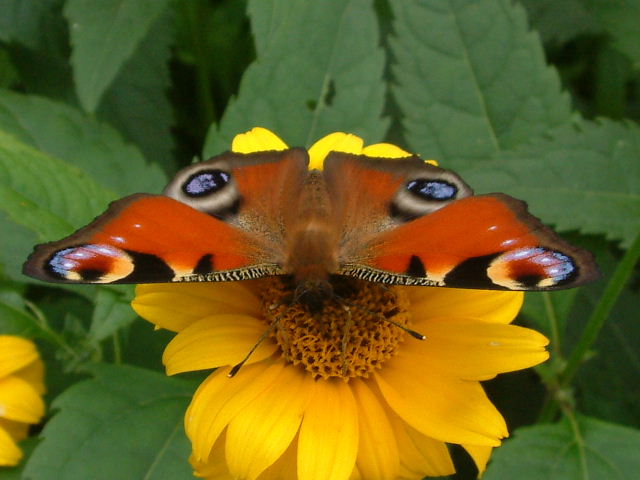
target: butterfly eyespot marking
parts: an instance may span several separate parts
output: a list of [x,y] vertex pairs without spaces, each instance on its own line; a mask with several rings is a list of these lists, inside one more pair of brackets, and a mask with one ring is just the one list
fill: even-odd
[[208,214],[224,221],[230,220],[236,216],[241,208],[243,199],[238,190],[235,175],[231,173],[229,162],[216,160],[214,165],[209,165],[205,167],[198,165],[188,167],[179,172],[174,180],[168,184],[163,193],[167,196],[186,204],[195,209]]
[[458,191],[458,187],[454,184],[443,180],[435,179],[428,179],[420,178],[409,181],[406,185],[406,190],[418,198],[423,200],[438,201],[447,201],[456,198]]
[[44,268],[53,278],[60,280],[105,283],[116,281],[129,275],[134,271],[133,258],[125,251],[113,246],[101,244],[88,244],[70,247],[54,252],[45,263]]
[[408,181],[404,182],[389,205],[389,215],[397,222],[405,223],[429,214],[458,199],[466,197],[472,194],[472,190],[456,175],[451,172],[429,165],[425,165],[426,172],[415,172]]
[[188,196],[197,198],[215,193],[226,187],[230,183],[231,175],[227,172],[217,169],[208,169],[206,170],[202,170],[189,176],[182,186],[183,193]]
[[545,289],[559,286],[569,283],[577,277],[579,269],[574,260],[564,253],[538,246],[526,247],[506,252],[498,256],[492,261],[487,270],[487,274],[493,283],[511,289],[521,290],[526,289]]

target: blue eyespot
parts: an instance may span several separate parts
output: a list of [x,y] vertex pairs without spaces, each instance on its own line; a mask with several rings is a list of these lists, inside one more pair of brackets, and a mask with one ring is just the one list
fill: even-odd
[[229,183],[231,178],[230,174],[224,171],[215,169],[203,170],[191,175],[183,185],[182,189],[185,194],[191,197],[200,197],[214,193],[222,189]]
[[458,191],[457,185],[442,180],[422,179],[416,179],[407,183],[406,187],[409,192],[423,200],[444,201],[454,199]]

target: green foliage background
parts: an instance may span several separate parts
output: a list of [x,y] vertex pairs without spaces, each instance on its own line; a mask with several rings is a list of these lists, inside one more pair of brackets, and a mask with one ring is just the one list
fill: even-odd
[[[26,460],[19,468],[0,470],[0,479],[190,479],[189,446],[182,430],[182,415],[199,378],[165,378],[159,358],[169,336],[136,317],[129,306],[131,287],[63,287],[47,285],[21,275],[19,268],[34,244],[63,237],[101,213],[110,200],[138,191],[158,192],[176,169],[198,158],[228,150],[232,136],[259,124],[274,130],[290,145],[308,146],[326,133],[340,130],[361,135],[367,143],[389,140],[458,171],[478,192],[503,191],[527,201],[533,213],[558,229],[566,238],[595,252],[605,277],[576,291],[529,294],[519,322],[537,328],[551,338],[552,360],[535,371],[501,376],[485,386],[507,418],[513,436],[495,454],[483,479],[635,479],[640,468],[640,369],[639,275],[634,266],[640,251],[640,8],[640,0],[460,0],[438,1],[396,0],[171,0],[1,0],[0,13],[0,332],[35,338],[46,361],[50,412],[38,437],[25,442]],[[468,458],[456,450],[457,480],[476,477]]]

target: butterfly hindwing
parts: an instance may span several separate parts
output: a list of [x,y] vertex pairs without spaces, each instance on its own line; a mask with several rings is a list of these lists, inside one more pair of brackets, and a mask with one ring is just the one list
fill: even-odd
[[297,198],[308,174],[308,155],[304,149],[295,148],[283,151],[272,151],[244,154],[228,152],[182,169],[164,190],[164,194],[208,214],[255,235],[260,236],[276,250],[283,248],[282,226],[284,222],[283,216],[291,210],[292,201]]

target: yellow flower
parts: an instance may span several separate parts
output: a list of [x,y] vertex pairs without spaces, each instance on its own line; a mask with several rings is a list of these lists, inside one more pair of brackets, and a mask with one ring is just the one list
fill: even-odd
[[[196,391],[185,418],[185,428],[193,447],[191,461],[197,475],[210,479],[415,479],[452,474],[455,470],[445,443],[462,444],[482,473],[493,449],[508,435],[504,419],[487,398],[479,382],[501,373],[529,367],[547,359],[546,338],[535,331],[509,324],[521,308],[523,293],[420,287],[385,287],[372,283],[352,281],[346,294],[349,313],[343,301],[327,302],[320,322],[300,306],[287,304],[288,285],[274,278],[248,282],[140,285],[132,305],[139,315],[158,326],[178,333],[165,349],[163,360],[169,374],[216,368]],[[392,158],[409,154],[390,144],[364,145],[359,137],[335,132],[309,148],[312,166],[319,169],[326,154],[332,150]],[[268,130],[256,128],[235,138],[231,149],[240,152],[285,149],[287,145]],[[235,378],[227,377],[231,367],[241,362],[271,324],[277,321],[277,327],[255,350]],[[426,340],[414,339],[406,333],[409,328],[426,336]]]
[[45,406],[41,397],[44,392],[44,368],[34,344],[30,341],[22,338],[6,335],[0,335],[0,466],[12,466],[17,464],[22,457],[22,452],[16,442],[26,437],[29,425],[38,423],[44,414]]

